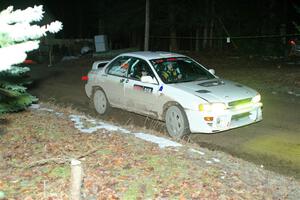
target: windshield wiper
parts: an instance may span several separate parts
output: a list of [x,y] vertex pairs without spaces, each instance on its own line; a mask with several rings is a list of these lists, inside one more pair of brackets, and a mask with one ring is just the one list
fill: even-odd
[[206,77],[199,77],[195,79],[195,81],[208,80],[208,77],[204,76]]
[[182,80],[178,82],[180,83],[187,82],[191,82],[195,80],[191,79],[189,80]]

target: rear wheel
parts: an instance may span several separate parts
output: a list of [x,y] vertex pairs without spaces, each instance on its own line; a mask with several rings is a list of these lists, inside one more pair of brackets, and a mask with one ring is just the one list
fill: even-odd
[[165,119],[167,131],[168,133],[172,138],[179,139],[186,135],[190,133],[189,128],[188,121],[185,113],[183,109],[180,107],[176,105],[171,105],[167,110],[165,115]]
[[93,94],[92,100],[93,102],[94,107],[97,112],[102,115],[107,114],[110,109],[110,106],[106,96],[103,90],[99,89],[96,89]]

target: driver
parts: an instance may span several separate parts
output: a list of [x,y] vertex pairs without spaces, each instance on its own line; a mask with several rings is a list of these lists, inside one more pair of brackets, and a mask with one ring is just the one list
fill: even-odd
[[147,68],[143,65],[139,65],[137,66],[136,67],[134,72],[134,76],[133,74],[134,78],[135,78],[139,80],[140,80],[142,76],[147,76],[148,74],[145,68]]
[[174,69],[173,65],[172,63],[168,63],[167,65],[167,69],[166,70],[162,72],[162,76],[163,76],[165,80],[170,81],[174,81],[178,80],[182,78],[182,76],[179,71],[179,70]]

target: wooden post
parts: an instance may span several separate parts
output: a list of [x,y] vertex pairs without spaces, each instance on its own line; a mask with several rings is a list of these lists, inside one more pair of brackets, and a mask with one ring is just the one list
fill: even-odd
[[81,164],[82,163],[78,160],[73,159],[72,161],[71,159],[71,177],[70,196],[70,200],[80,200],[81,198],[81,188],[82,182],[83,172]]

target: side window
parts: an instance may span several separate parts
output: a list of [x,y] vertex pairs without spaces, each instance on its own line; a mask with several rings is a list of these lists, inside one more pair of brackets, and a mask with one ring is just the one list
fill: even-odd
[[128,69],[132,58],[128,57],[121,57],[112,62],[108,68],[107,73],[113,75],[124,77],[126,76],[127,72]]
[[136,59],[134,63],[130,66],[128,73],[128,77],[136,80],[140,80],[142,76],[151,76],[153,79],[155,76],[149,65],[148,65],[146,61],[140,59]]

